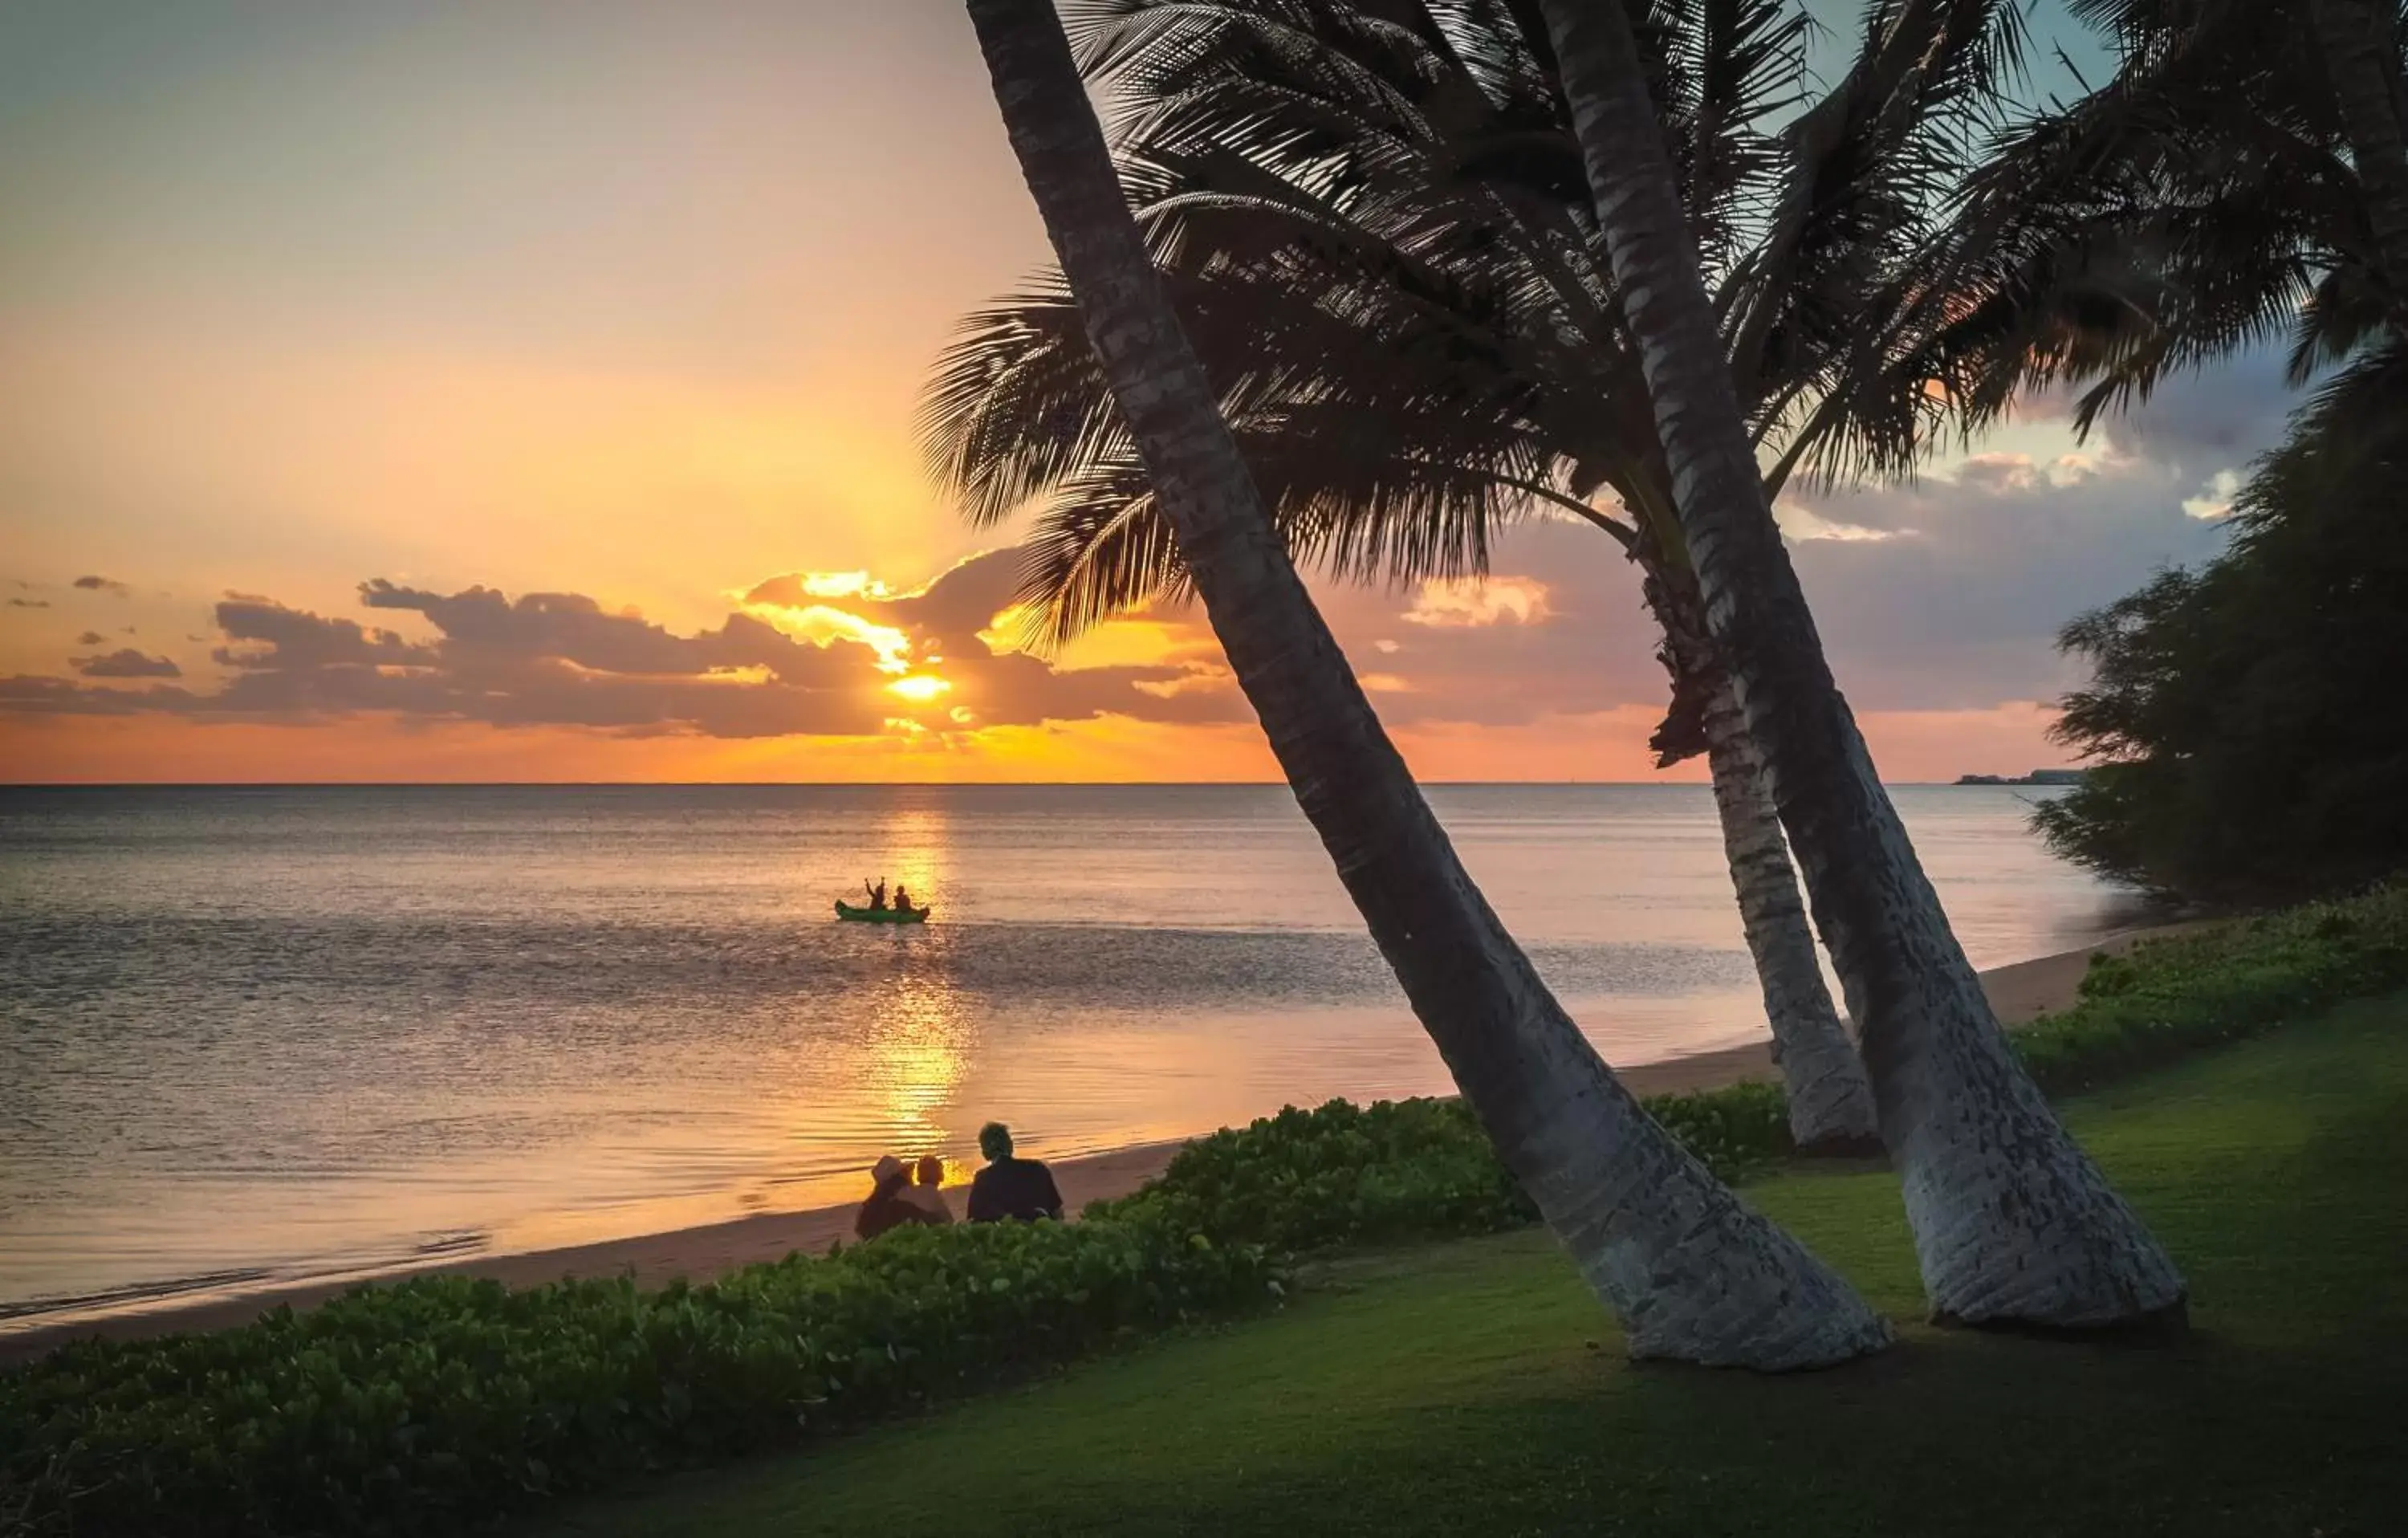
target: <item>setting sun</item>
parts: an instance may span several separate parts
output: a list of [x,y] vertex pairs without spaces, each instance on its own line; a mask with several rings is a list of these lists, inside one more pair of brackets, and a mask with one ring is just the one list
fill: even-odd
[[950,691],[953,686],[949,682],[934,675],[919,674],[896,680],[885,686],[888,691],[914,702],[926,703]]

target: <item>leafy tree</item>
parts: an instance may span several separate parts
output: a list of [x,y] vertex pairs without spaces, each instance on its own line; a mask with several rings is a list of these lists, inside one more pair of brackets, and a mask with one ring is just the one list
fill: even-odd
[[2408,866],[2408,521],[2401,518],[2397,488],[2408,473],[2408,364],[2389,350],[2312,403],[2281,447],[2261,460],[2235,500],[2231,548],[2200,571],[2167,571],[2136,593],[2070,624],[2060,644],[2093,664],[2093,682],[2068,697],[2056,736],[2096,762],[2081,787],[2039,810],[2036,823],[2060,854],[2115,878],[2213,903],[2285,900],[2354,887]]

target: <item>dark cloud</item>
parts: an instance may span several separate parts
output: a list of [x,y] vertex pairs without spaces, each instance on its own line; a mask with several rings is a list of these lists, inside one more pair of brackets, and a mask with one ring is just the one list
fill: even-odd
[[7,600],[8,606],[25,609],[48,609],[52,606],[46,600],[29,599],[19,597],[12,597]]
[[22,713],[123,715],[150,711],[196,711],[203,708],[202,699],[180,687],[157,685],[143,690],[86,687],[67,679],[32,675],[0,676],[0,712]]
[[217,648],[211,656],[222,665],[241,669],[310,670],[345,666],[435,666],[437,657],[432,649],[413,645],[390,629],[369,630],[348,619],[327,619],[255,596],[233,595],[216,605],[216,622],[224,637],[236,644]]
[[[100,713],[152,710],[202,717],[302,720],[366,712],[512,726],[570,726],[637,735],[681,733],[727,738],[883,734],[898,718],[935,732],[972,726],[1028,725],[1115,712],[1163,721],[1236,720],[1242,707],[1209,676],[1182,666],[1056,669],[1032,657],[994,652],[953,625],[975,606],[965,594],[981,577],[960,567],[919,596],[848,605],[876,625],[908,626],[914,654],[943,659],[938,674],[950,687],[926,698],[894,692],[897,673],[860,639],[796,640],[753,614],[730,614],[719,625],[686,636],[574,593],[504,594],[482,586],[446,593],[372,580],[359,589],[364,608],[416,615],[436,632],[429,640],[294,608],[257,595],[230,594],[214,611],[222,640],[211,656],[232,675],[218,691],[85,689],[64,680],[20,677],[0,684],[0,711]],[[91,677],[170,677],[173,664],[129,651],[77,663]]]
[[108,593],[120,597],[129,596],[131,588],[124,582],[96,575],[87,575],[76,578],[71,585],[77,589]]
[[105,644],[107,638],[99,632],[87,630],[77,637],[77,644],[90,646]]
[[[2162,382],[2147,399],[2127,410],[2107,411],[2095,424],[2088,446],[2157,462],[2173,472],[2202,480],[2223,469],[2240,468],[2278,441],[2303,397],[2286,380],[2282,349],[2257,348],[2206,367],[2179,374]],[[2022,421],[2060,421],[2070,418],[2076,392],[2059,389],[2030,395],[2017,404],[2016,415]]]
[[150,656],[133,648],[125,648],[107,654],[71,658],[71,663],[77,672],[85,678],[114,679],[177,678],[181,677],[181,668],[170,658]]
[[361,598],[366,608],[421,612],[445,633],[439,654],[449,667],[507,666],[517,660],[543,656],[603,673],[696,676],[725,670],[764,668],[781,683],[818,688],[836,686],[861,666],[860,649],[848,641],[825,647],[797,641],[761,620],[743,614],[729,615],[720,628],[683,638],[634,615],[607,613],[595,599],[576,594],[527,594],[512,601],[497,591],[478,586],[449,597],[379,581],[362,584]]

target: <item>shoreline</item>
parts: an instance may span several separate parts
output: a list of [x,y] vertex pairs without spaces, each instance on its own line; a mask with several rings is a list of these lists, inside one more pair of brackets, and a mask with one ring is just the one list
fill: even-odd
[[[364,1285],[430,1275],[469,1275],[523,1287],[569,1277],[632,1275],[640,1286],[657,1286],[681,1276],[702,1282],[748,1265],[776,1260],[798,1250],[822,1253],[838,1240],[851,1240],[854,1203],[748,1216],[632,1237],[420,1266],[360,1272],[236,1290],[180,1302],[173,1293],[150,1306],[0,1332],[0,1367],[28,1360],[76,1339],[128,1340],[236,1327],[278,1307],[308,1308]],[[2010,1028],[2071,1004],[2093,955],[2120,953],[2137,942],[2195,927],[2195,924],[2176,923],[2113,932],[2081,947],[1990,969],[1979,974],[1995,1011]],[[1618,1070],[1615,1074],[1637,1095],[1686,1094],[1773,1076],[1769,1040]],[[1161,1172],[1187,1139],[1127,1146],[1050,1163],[1069,1212],[1095,1200],[1126,1195]],[[966,1197],[965,1186],[946,1186],[956,1207]]]

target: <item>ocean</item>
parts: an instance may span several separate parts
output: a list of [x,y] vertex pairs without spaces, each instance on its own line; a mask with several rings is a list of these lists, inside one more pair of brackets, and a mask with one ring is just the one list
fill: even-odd
[[[0,789],[0,1330],[239,1286],[595,1240],[853,1198],[879,1152],[969,1159],[978,1125],[1008,1120],[1026,1152],[1054,1158],[1207,1130],[1297,1103],[1444,1092],[1450,1085],[1284,787],[526,787]],[[1431,786],[1430,798],[1487,897],[1610,1062],[1635,1064],[1746,1042],[1764,1028],[1703,786]],[[2025,824],[2036,789],[1907,786],[1893,793],[1973,963],[1985,967],[2078,946],[2135,918],[2132,899],[2047,856]],[[836,924],[831,905],[882,874],[936,910],[924,927]]]

